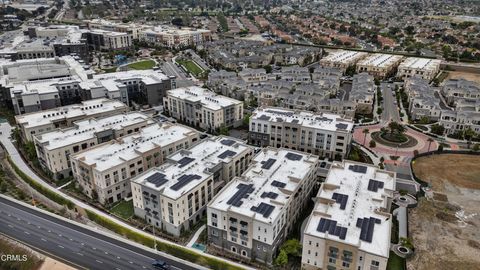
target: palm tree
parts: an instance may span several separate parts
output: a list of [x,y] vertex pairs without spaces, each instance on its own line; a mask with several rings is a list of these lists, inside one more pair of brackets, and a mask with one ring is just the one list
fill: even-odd
[[429,139],[427,140],[429,144],[428,143],[428,148],[427,152],[429,152],[430,151],[431,143],[435,141],[431,138],[427,138]]
[[364,128],[366,129],[363,129],[362,133],[364,134],[364,138],[363,145],[365,145],[366,139],[367,134],[369,133],[369,129],[368,128]]

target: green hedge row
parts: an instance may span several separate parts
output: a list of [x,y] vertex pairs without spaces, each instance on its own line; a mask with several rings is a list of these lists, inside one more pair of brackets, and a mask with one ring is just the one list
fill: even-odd
[[67,199],[45,187],[27,175],[17,167],[15,163],[11,160],[11,156],[7,155],[7,159],[9,163],[12,167],[16,173],[18,175],[30,186],[40,193],[45,196],[49,199],[61,205],[66,205],[69,209],[73,209],[75,205],[74,204],[73,202]]
[[[157,249],[178,258],[216,270],[231,270],[244,269],[239,267],[232,265],[214,258],[203,256],[185,248],[157,241],[156,245]],[[152,238],[133,231],[99,215],[91,211],[87,210],[86,211],[88,218],[98,224],[114,232],[136,242],[152,248],[154,247],[154,239]]]

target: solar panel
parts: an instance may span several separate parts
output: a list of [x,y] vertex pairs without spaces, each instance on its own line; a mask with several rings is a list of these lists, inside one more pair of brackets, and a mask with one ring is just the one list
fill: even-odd
[[320,121],[325,121],[330,122],[334,120],[326,117],[316,117],[315,120]]
[[247,185],[242,183],[237,186],[237,191],[227,202],[228,205],[232,205],[238,207],[242,205],[242,199],[248,197],[249,194],[254,191],[253,184],[252,184]]
[[189,183],[193,180],[197,179],[201,179],[202,178],[198,175],[194,174],[189,174],[187,175],[182,175],[182,176],[178,178],[178,182],[171,186],[171,189],[177,191]]
[[374,179],[370,179],[369,181],[368,188],[366,188],[370,191],[377,192],[379,188],[380,189],[384,187],[384,182],[375,180]]
[[270,118],[271,117],[266,115],[262,115],[257,119],[262,120],[269,120]]
[[283,115],[290,117],[293,116],[294,113],[292,112],[277,111],[275,110],[266,110],[266,112],[271,113]]
[[347,124],[343,123],[337,123],[336,126],[338,129],[344,129],[344,130],[349,126]]
[[271,184],[272,186],[277,187],[283,188],[287,185],[285,183],[274,180]]
[[356,165],[350,165],[349,168],[352,172],[353,171],[357,173],[360,173],[365,174],[367,170],[367,167],[366,166]]
[[271,167],[276,161],[276,159],[269,158],[267,161],[262,161],[262,165],[263,164],[261,168],[263,169],[267,169],[267,170],[271,168]]
[[290,160],[294,161],[298,161],[302,159],[302,156],[301,155],[289,152],[288,152],[285,157]]
[[161,173],[157,172],[152,175],[146,178],[146,181],[153,184],[157,187],[158,187],[164,184],[169,181],[164,177],[167,176]]
[[298,124],[299,122],[299,120],[297,119],[295,119],[293,120],[292,121],[293,124]]
[[224,139],[219,142],[222,144],[227,146],[231,146],[236,143],[235,142],[235,141],[230,139]]
[[218,154],[218,158],[222,159],[226,159],[225,158],[234,156],[238,153],[235,152],[230,150],[227,150],[225,151],[219,155]]
[[178,161],[178,162],[180,165],[179,167],[181,168],[185,166],[195,160],[194,158],[187,157],[183,157],[183,158]]
[[278,196],[278,194],[274,192],[263,192],[261,196],[261,198],[267,198],[276,199]]
[[362,240],[371,243],[372,241],[374,230],[374,225],[376,224],[380,224],[382,220],[372,217],[368,218],[362,218],[364,219],[358,218],[357,220],[356,227],[361,228],[360,236],[360,240]]
[[329,234],[337,236],[341,239],[344,240],[346,236],[347,231],[347,227],[337,226],[337,221],[332,220],[324,218],[321,218],[317,227],[317,231],[324,233],[328,232]]
[[340,208],[341,210],[345,210],[347,201],[348,201],[348,195],[343,194],[339,193],[333,193],[332,198],[334,200],[338,203],[340,204]]
[[263,217],[268,218],[275,208],[275,207],[269,204],[261,202],[260,205],[256,206],[252,206],[251,209],[253,211],[263,215]]

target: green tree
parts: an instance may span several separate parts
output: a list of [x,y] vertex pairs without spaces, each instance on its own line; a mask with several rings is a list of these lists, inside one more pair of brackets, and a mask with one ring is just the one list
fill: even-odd
[[221,135],[229,136],[227,135],[229,135],[229,131],[228,127],[227,127],[223,125],[219,128],[218,133]]
[[345,74],[348,76],[353,76],[355,74],[356,68],[353,64],[352,66],[349,66],[346,70]]
[[281,249],[279,254],[273,263],[277,266],[283,267],[283,266],[287,265],[288,261],[288,256],[285,250]]
[[245,127],[249,127],[249,124],[251,115],[252,114],[248,113],[244,116],[243,120],[243,124]]
[[369,133],[369,129],[368,128],[364,128],[366,129],[363,129],[362,133],[364,134],[364,138],[363,145],[365,145],[367,134]]
[[431,132],[437,135],[441,135],[440,136],[444,134],[445,129],[442,125],[436,124],[435,124],[431,126]]
[[301,256],[301,249],[302,247],[300,242],[296,239],[289,239],[283,244],[281,249],[285,251],[287,255],[292,256]]
[[370,148],[375,148],[376,146],[376,142],[373,140],[372,139],[369,143]]
[[480,151],[480,143],[479,145],[478,143],[474,145],[472,149],[472,150],[476,152]]
[[428,148],[427,152],[429,152],[430,151],[431,143],[435,141],[433,139],[429,137],[427,140],[428,144]]

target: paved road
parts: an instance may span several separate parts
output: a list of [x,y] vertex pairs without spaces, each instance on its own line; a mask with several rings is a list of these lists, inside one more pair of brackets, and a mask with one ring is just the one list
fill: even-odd
[[0,197],[0,215],[3,217],[0,220],[0,232],[30,245],[37,249],[47,252],[76,265],[89,269],[97,269],[101,270],[110,269],[153,269],[151,263],[156,259],[160,259],[165,261],[170,264],[172,269],[197,269],[192,267],[126,243],[93,231],[51,216],[44,213]]
[[392,85],[390,86],[393,87],[393,84],[380,83],[382,84],[380,85],[383,97],[383,105],[382,120],[385,122],[395,121],[396,122],[401,122],[400,117],[398,112],[398,108],[396,104],[396,99],[393,95],[393,88],[389,88],[388,85]]

